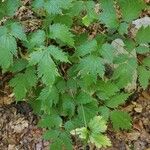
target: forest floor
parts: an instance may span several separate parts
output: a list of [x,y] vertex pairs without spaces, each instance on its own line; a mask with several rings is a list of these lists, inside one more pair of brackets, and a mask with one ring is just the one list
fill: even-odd
[[[4,78],[0,76],[0,81],[3,80],[3,85],[0,84],[0,150],[48,150],[50,143],[42,139],[42,134],[43,130],[37,127],[38,120],[37,116],[33,114],[32,110],[29,105],[25,102],[21,102],[17,104],[13,101],[13,95],[9,91],[6,83],[6,86],[3,86],[4,84],[9,78],[5,80]],[[150,150],[150,88],[144,91],[139,91],[134,94],[130,99],[121,109],[129,112],[133,119],[133,123],[132,130],[127,132],[123,131],[117,132],[112,131],[111,125],[109,126],[108,131],[108,135],[113,143],[111,148],[100,149],[103,150]],[[25,6],[30,0],[23,0],[24,4],[19,10],[16,15],[17,19],[21,21],[26,27],[26,32],[31,32],[37,29],[40,25],[41,21],[34,16],[32,11]],[[78,145],[73,146],[75,150],[79,150],[84,149]]]
[[[27,103],[25,102],[21,102],[17,104],[14,103],[7,105],[11,100],[11,98],[9,97],[4,96],[3,98],[1,95],[0,100],[1,103],[0,108],[0,150],[48,150],[49,148],[49,142],[43,140],[42,137],[42,129],[41,129],[37,127],[38,117],[33,114],[31,109]],[[111,124],[108,130],[108,135],[110,138],[112,142],[112,147],[103,149],[101,150],[150,150],[150,89],[148,89],[148,90],[137,93],[132,97],[131,98],[121,109],[126,111],[129,112],[133,119],[133,125],[132,130],[127,132],[123,131],[117,132],[112,131]],[[78,146],[81,144],[73,146],[75,150],[82,150],[82,147]],[[2,101],[6,100],[5,101],[5,105],[4,106],[4,102],[2,106]]]

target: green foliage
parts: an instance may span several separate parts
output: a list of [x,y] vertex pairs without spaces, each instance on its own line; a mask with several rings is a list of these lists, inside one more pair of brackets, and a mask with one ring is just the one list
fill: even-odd
[[0,67],[1,65],[2,69],[7,70],[13,63],[13,56],[17,56],[17,46],[16,39],[20,39],[20,40],[24,41],[28,40],[26,38],[25,32],[24,34],[23,28],[19,23],[15,22],[11,22],[9,23],[4,26],[0,26]]
[[90,143],[94,144],[97,148],[106,147],[111,145],[111,143],[108,137],[102,134],[102,133],[106,131],[107,128],[105,120],[100,116],[95,116],[94,118],[90,120],[88,125],[87,127],[77,128],[76,129],[71,131],[71,134],[76,135],[78,135],[82,140],[86,140],[87,141]]
[[12,1],[10,0],[6,0],[2,1],[2,0],[0,2],[0,20],[4,17],[9,16],[13,16],[15,12],[19,6],[20,5],[20,1],[18,0],[14,0],[12,4]]
[[51,15],[51,14],[53,15],[58,14],[62,14],[62,10],[65,9],[67,9],[71,6],[71,2],[74,0],[50,0],[46,1],[42,0],[34,0],[33,5],[34,8],[38,10],[38,9],[42,9],[47,12],[47,13]]
[[[31,104],[33,111],[41,116],[38,126],[45,129],[43,139],[51,141],[50,150],[73,150],[73,143],[71,135],[78,136],[84,143],[93,144],[98,148],[110,146],[111,142],[105,134],[107,129],[107,125],[111,122],[114,130],[129,130],[132,126],[132,122],[129,114],[119,110],[121,104],[122,105],[129,99],[132,92],[127,90],[127,86],[133,81],[135,72],[138,76],[137,81],[144,90],[148,87],[150,79],[150,59],[149,54],[150,50],[149,46],[150,36],[150,26],[140,28],[134,38],[128,34],[130,30],[131,22],[140,16],[142,10],[147,7],[143,0],[101,0],[97,1],[87,0],[33,0],[31,8],[37,18],[41,20],[41,26],[33,32],[25,33],[23,25],[17,21],[17,16],[14,17],[16,11],[20,5],[20,0],[5,0],[0,2],[0,21],[3,17],[5,19],[0,28],[0,65],[2,73],[7,72],[12,74],[12,78],[9,83],[12,88],[16,101],[21,101],[26,100]],[[118,49],[114,47],[112,42],[119,37],[124,43],[124,45],[117,45]],[[134,50],[138,57],[134,56]],[[125,50],[122,52],[123,47]]]
[[122,15],[124,21],[131,21],[137,18],[138,18],[139,14],[140,16],[141,10],[145,8],[145,5],[143,0],[135,0],[137,1],[129,0],[124,1],[126,0],[117,0],[121,9]]
[[139,44],[144,43],[148,43],[150,40],[150,26],[149,26],[145,28],[143,27],[142,27],[139,29],[137,34],[136,35],[136,39]]
[[24,99],[26,95],[27,91],[29,91],[32,87],[36,85],[37,77],[36,79],[35,70],[34,68],[27,68],[25,72],[26,73],[20,73],[15,76],[10,82],[10,87],[11,85],[14,89],[14,91],[16,98],[17,101],[20,101]]
[[110,28],[114,28],[118,27],[119,23],[118,19],[117,18],[116,11],[114,7],[114,1],[112,0],[102,0],[100,1],[102,6],[101,5],[102,9],[102,13],[100,15],[100,21],[102,21],[105,25],[106,23],[106,26]]
[[127,130],[131,129],[131,118],[129,114],[125,112],[119,111],[112,111],[112,112],[110,116],[111,121],[113,125],[113,128],[116,130],[123,129]]
[[49,29],[50,30],[49,37],[56,40],[56,39],[60,40],[65,43],[71,46],[74,46],[73,34],[70,32],[68,27],[62,24],[54,24],[50,26]]

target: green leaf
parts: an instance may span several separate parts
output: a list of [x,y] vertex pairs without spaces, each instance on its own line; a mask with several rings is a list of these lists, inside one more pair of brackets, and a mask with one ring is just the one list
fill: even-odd
[[144,90],[145,89],[148,87],[150,79],[150,70],[148,70],[144,67],[143,66],[139,66],[138,69],[138,76],[140,84]]
[[[50,129],[52,130],[48,130],[44,132],[43,138],[46,140],[57,139],[60,133],[59,130]],[[47,123],[49,123],[48,121]],[[42,125],[42,127],[43,127],[43,126]]]
[[73,98],[70,96],[65,94],[65,95],[62,96],[63,105],[62,103],[63,115],[65,116],[69,116],[70,117],[74,116],[75,110],[75,106]]
[[92,143],[98,148],[104,147],[105,149],[107,146],[111,146],[111,142],[109,138],[107,136],[100,134],[93,134],[90,136],[90,140],[88,140]]
[[56,39],[63,41],[61,42],[65,43],[70,46],[74,46],[74,41],[73,37],[74,35],[70,32],[68,27],[66,25],[60,24],[56,23],[58,24],[54,24],[49,27],[49,32],[50,30],[49,37],[56,40],[58,40]]
[[0,26],[0,37],[7,34],[8,32],[8,30],[6,26]]
[[73,18],[69,15],[71,14],[66,15],[62,14],[64,15],[57,15],[54,19],[54,23],[60,23],[65,25],[69,27],[71,27],[71,26],[73,23]]
[[43,51],[41,50],[36,51],[30,54],[29,64],[31,65],[35,65],[38,64],[38,77],[41,78],[42,78],[43,83],[50,87],[51,86],[52,86],[54,82],[56,77],[59,75],[55,64],[50,56],[50,53],[45,47]]
[[100,57],[89,55],[89,56],[82,58],[78,66],[77,70],[80,71],[81,76],[83,77],[88,74],[89,74],[94,78],[92,79],[96,80],[98,74],[101,78],[103,78],[105,69],[102,59]]
[[107,43],[103,44],[102,47],[101,54],[104,59],[109,63],[112,63],[113,62],[114,54],[114,50],[113,46]]
[[84,7],[83,8],[84,2],[82,1],[73,1],[72,4],[71,8],[68,10],[68,14],[73,17],[75,16],[79,16],[81,11],[82,11]]
[[47,87],[43,88],[40,93],[39,97],[37,99],[41,101],[41,110],[45,111],[46,112],[51,108],[53,104],[57,104],[58,100],[59,102],[59,97],[58,90],[53,86],[52,88],[50,87],[51,88]]
[[105,120],[100,116],[96,116],[92,119],[91,119],[88,125],[88,127],[89,127],[91,132],[95,134],[97,134],[101,132],[101,133],[105,132],[107,128]]
[[122,34],[127,34],[128,32],[129,24],[125,22],[121,23],[120,24],[118,30],[119,34],[124,35]]
[[87,104],[93,101],[94,101],[94,97],[93,99],[92,96],[85,92],[81,91],[77,96],[77,98],[76,99],[78,104]]
[[14,0],[12,4],[12,0],[5,0],[4,2],[1,0],[0,3],[0,20],[4,17],[9,16],[13,16],[15,12],[18,8],[20,5],[20,0]]
[[76,128],[76,129],[71,131],[71,134],[74,135],[78,135],[80,139],[86,139],[88,135],[88,131],[86,127],[82,127],[80,128]]
[[86,41],[76,48],[76,55],[79,56],[85,56],[85,55],[97,50],[97,42],[94,38],[93,40],[88,40]]
[[42,30],[37,30],[37,31],[32,33],[32,34],[29,35],[28,39],[28,43],[25,44],[27,45],[29,49],[33,49],[35,47],[40,47],[42,44],[43,46],[46,39],[46,35],[44,31]]
[[28,61],[24,59],[18,59],[14,62],[13,66],[10,67],[9,71],[13,72],[14,73],[19,72],[26,68],[28,64]]
[[[128,57],[130,56],[126,57],[125,60],[123,57],[123,60],[120,60],[120,64],[119,65],[114,71],[112,79],[116,81],[116,83],[119,88],[123,88],[124,87],[133,80],[133,76],[137,67],[137,62],[136,58],[132,57]],[[118,59],[120,56],[119,54]]]
[[98,109],[97,102],[93,101],[93,102],[86,104],[78,106],[78,113],[80,121],[84,124],[86,120],[86,122],[87,124],[90,120],[91,119],[98,113]]
[[122,15],[123,20],[129,22],[139,17],[140,14],[143,8],[144,10],[145,6],[145,5],[143,0],[134,0],[136,1],[130,0],[118,0],[118,3],[121,9]]
[[88,15],[84,16],[82,19],[82,23],[86,26],[88,27],[91,23],[93,20],[90,19]]
[[51,144],[50,145],[50,150],[62,150],[62,145],[63,145],[62,141],[63,142],[61,139],[57,139],[57,141],[55,141]]
[[50,0],[46,1],[42,0],[34,0],[33,5],[34,8],[37,9],[42,9],[44,8],[48,14],[54,14],[52,15],[58,14],[62,14],[62,10],[65,9],[69,9],[67,8],[71,7],[72,0]]
[[43,118],[39,121],[38,126],[42,128],[50,128],[48,129],[55,127],[57,128],[61,126],[62,124],[62,119],[57,115],[48,115],[43,117],[41,117]]
[[96,92],[99,98],[103,100],[108,99],[110,97],[115,95],[116,93],[117,91],[118,93],[119,89],[116,85],[116,84],[113,83],[108,81],[108,82],[103,81],[99,81],[97,84],[97,92]]
[[67,132],[62,132],[59,137],[61,140],[62,138],[63,143],[62,148],[63,150],[63,146],[66,150],[73,150],[73,147],[72,140],[69,133]]
[[100,108],[99,106],[99,112],[102,117],[107,121],[108,121],[110,114],[110,109],[105,106],[101,106]]
[[83,5],[85,6],[86,15],[82,18],[82,23],[86,26],[88,27],[93,21],[98,19],[98,14],[97,14],[95,9],[96,7],[96,5],[94,1],[85,1]]
[[150,26],[146,26],[148,27],[141,27],[138,31],[136,35],[136,40],[139,44],[142,43],[149,43],[150,39]]
[[100,21],[105,24],[108,28],[117,28],[119,24],[119,22],[116,15],[116,11],[114,7],[114,3],[113,0],[101,0],[100,2],[102,10],[102,13],[100,15]]
[[24,41],[27,41],[27,38],[23,28],[22,25],[16,22],[15,22],[11,24],[11,31],[10,35],[11,33],[14,37]]
[[62,62],[69,62],[67,55],[67,54],[57,47],[52,45],[48,47],[48,50],[53,57],[57,60],[61,61]]
[[136,52],[140,54],[144,54],[150,52],[150,48],[149,47],[144,45],[141,45],[136,48]]
[[150,67],[150,57],[148,55],[143,61],[143,65],[146,67]]
[[125,103],[125,102],[128,98],[130,94],[122,93],[118,93],[118,94],[112,97],[108,100],[106,101],[105,105],[111,108],[115,108],[124,103]]
[[131,118],[129,114],[125,112],[119,111],[112,111],[111,114],[110,118],[113,125],[113,128],[116,130],[123,129],[127,130],[131,129],[131,124],[132,126],[131,122]]
[[0,36],[0,66],[3,67],[1,68],[5,70],[9,68],[11,64],[12,65],[13,63],[13,55],[17,55],[17,46],[15,38],[9,35],[2,35],[4,36]]
[[27,69],[26,69],[25,73],[21,73],[17,74],[14,78],[11,79],[9,84],[14,88],[13,91],[15,94],[16,100],[19,101],[23,100],[25,97],[28,91],[31,90],[32,87],[36,85],[37,79],[35,73],[35,69],[33,68],[29,68]]

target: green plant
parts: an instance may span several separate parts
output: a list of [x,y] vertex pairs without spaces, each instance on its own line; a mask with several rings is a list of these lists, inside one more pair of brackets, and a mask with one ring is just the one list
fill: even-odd
[[[7,72],[12,72],[14,76],[9,83],[13,90],[17,102],[27,100],[33,108],[34,112],[41,116],[39,127],[47,129],[44,135],[44,139],[52,141],[51,150],[62,149],[72,150],[72,145],[71,134],[78,135],[84,141],[94,144],[98,147],[105,146],[110,146],[110,140],[103,134],[107,127],[106,123],[110,120],[115,130],[123,129],[128,130],[132,127],[131,119],[129,114],[118,110],[118,106],[123,105],[132,93],[124,90],[127,85],[132,82],[135,71],[138,71],[138,80],[142,88],[146,89],[149,83],[150,77],[150,55],[149,57],[150,26],[140,28],[134,38],[129,36],[128,30],[132,20],[138,18],[142,11],[148,7],[143,0],[98,0],[100,1],[83,0],[79,1],[75,0],[34,0],[32,3],[32,9],[38,17],[42,19],[42,26],[37,30],[31,33],[24,33],[23,25],[12,17],[21,3],[17,0],[12,4],[10,0],[0,1],[0,19],[5,17],[7,20],[4,25],[0,27],[0,65],[4,73]],[[97,33],[95,37],[90,39],[88,33],[81,33],[75,32],[75,27],[79,27],[83,28],[87,31],[95,23],[105,27],[105,33]],[[116,50],[111,43],[117,38],[124,40],[126,53],[116,55]],[[144,59],[140,60],[131,54],[135,48],[137,54],[144,55]],[[121,18],[117,12],[117,5],[120,8]],[[117,67],[112,68],[113,64]]]

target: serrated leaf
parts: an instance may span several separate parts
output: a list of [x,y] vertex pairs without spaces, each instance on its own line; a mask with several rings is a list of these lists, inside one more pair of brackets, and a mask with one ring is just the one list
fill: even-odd
[[127,130],[131,129],[131,124],[132,126],[131,122],[131,118],[129,114],[125,112],[119,111],[112,111],[110,117],[111,121],[113,125],[113,128],[116,130],[123,129]]
[[46,116],[45,116],[39,121],[38,126],[44,128],[49,128],[49,129],[53,127],[59,128],[57,127],[61,126],[62,122],[62,119],[57,115],[48,115]]
[[54,23],[60,23],[65,25],[69,27],[71,27],[71,26],[73,23],[73,19],[70,15],[70,14],[66,15],[57,15],[54,19]]
[[120,24],[118,30],[118,31],[121,35],[129,33],[128,32],[129,24],[125,22],[121,23]]
[[41,101],[41,110],[45,111],[43,112],[48,112],[49,110],[52,106],[54,103],[56,105],[59,100],[59,94],[57,89],[53,86],[52,88],[50,87],[46,87],[42,89],[38,98],[37,99]]
[[144,90],[145,89],[146,89],[149,84],[150,78],[150,70],[148,70],[144,67],[143,66],[139,66],[138,69],[138,76],[140,84]]
[[43,83],[49,86],[52,86],[55,81],[56,76],[58,76],[58,72],[56,67],[53,61],[49,55],[48,54],[44,54],[44,56],[43,56],[41,61],[39,62],[38,67],[38,74],[39,78],[42,78]]
[[50,129],[52,130],[48,130],[44,132],[43,137],[45,140],[57,139],[60,133],[59,130]]
[[136,52],[140,54],[144,54],[150,52],[150,48],[149,47],[144,45],[141,45],[136,48]]
[[91,102],[94,101],[94,97],[93,99],[92,96],[87,93],[82,91],[83,92],[80,92],[77,96],[76,100],[78,101],[75,101],[79,104],[86,104]]
[[107,128],[106,123],[106,121],[100,116],[96,116],[92,119],[91,119],[88,125],[88,127],[89,127],[91,132],[95,134],[97,134],[101,132],[101,133],[105,132]]
[[36,9],[40,9],[44,8],[48,14],[53,14],[53,15],[57,14],[61,14],[63,9],[69,9],[67,8],[71,7],[72,0],[50,0],[46,1],[42,0],[34,0],[33,5],[34,8]]
[[62,147],[63,143],[62,139],[57,139],[57,141],[55,141],[51,144],[50,145],[50,150],[62,150]]
[[149,43],[150,39],[150,26],[146,26],[148,27],[141,27],[138,31],[136,35],[136,40],[139,44],[142,43]]
[[[59,132],[59,135],[57,139],[54,139],[52,138],[54,142],[51,144],[50,145],[50,149],[52,150],[56,150],[56,149],[60,150],[63,149],[68,150],[72,150],[73,149],[71,139],[71,137],[67,134],[70,134],[65,132],[61,131],[63,132]],[[55,142],[56,141],[58,142]]]
[[86,139],[88,134],[88,131],[86,127],[81,127],[83,128],[76,128],[76,129],[71,131],[70,133],[73,135],[78,135],[80,137],[78,138],[85,139]]
[[62,104],[63,102],[62,107],[63,111],[63,115],[66,116],[72,117],[74,115],[75,111],[75,106],[73,98],[70,96],[65,94],[65,95],[62,96]]
[[48,50],[53,57],[57,60],[61,61],[62,62],[69,62],[67,55],[67,54],[57,47],[52,45],[48,47]]
[[113,46],[107,43],[103,44],[102,47],[101,54],[104,59],[109,63],[112,63],[113,62],[114,54],[114,50]]
[[[133,77],[134,74],[137,67],[137,62],[136,58],[132,57],[126,57],[123,61],[123,62],[119,64],[119,65],[114,71],[112,79],[114,79],[116,81],[116,85],[120,88],[122,88],[126,86],[126,85],[132,81]],[[121,55],[117,56],[120,57],[120,56]]]
[[48,86],[52,86],[54,82],[56,77],[59,75],[55,64],[50,56],[50,53],[49,52],[45,47],[43,51],[41,50],[34,52],[30,54],[29,64],[32,65],[38,64],[38,77],[41,78],[42,78],[43,83],[47,85]]
[[98,19],[98,13],[97,15],[95,8],[96,10],[96,5],[94,1],[85,1],[83,5],[85,6],[86,15],[82,18],[82,23],[86,26],[88,27],[93,21]]
[[11,79],[9,85],[10,83],[10,86],[14,88],[13,91],[15,94],[16,100],[19,101],[23,100],[23,97],[24,99],[27,93],[32,87],[36,85],[37,79],[35,73],[35,69],[33,68],[28,68],[25,73],[21,73],[17,74],[14,78]]
[[91,119],[98,113],[98,109],[97,102],[93,101],[93,102],[83,105],[78,106],[78,115],[80,116],[78,116],[80,120],[84,125],[85,121],[88,123],[90,120]]
[[102,117],[107,121],[109,119],[110,113],[110,109],[105,106],[101,106],[100,108],[99,106],[99,112]]
[[117,91],[118,93],[119,89],[116,84],[113,83],[108,81],[108,82],[103,81],[99,81],[97,84],[97,94],[100,99],[105,100],[112,96],[116,94]]
[[44,31],[42,30],[37,30],[37,31],[32,33],[32,34],[29,35],[28,39],[28,43],[25,44],[30,48],[28,49],[31,49],[35,47],[40,47],[42,44],[43,46],[46,39],[46,35]]
[[15,22],[11,24],[11,31],[10,35],[11,33],[14,37],[19,39],[23,41],[27,41],[27,38],[24,30],[21,24],[20,24],[16,22]]
[[76,48],[76,55],[79,56],[85,56],[87,54],[91,53],[91,52],[96,50],[97,48],[97,42],[94,38],[93,40],[88,40],[86,41]]
[[112,97],[108,100],[107,100],[105,104],[106,106],[111,108],[115,108],[124,103],[125,103],[125,102],[128,98],[130,94],[122,93],[118,93],[118,94]]
[[68,14],[72,16],[72,17],[77,16],[79,16],[80,12],[85,8],[83,6],[84,2],[82,1],[73,1],[72,4],[71,8],[68,10]]
[[7,35],[4,35],[0,36],[0,66],[3,67],[1,68],[5,70],[9,68],[11,64],[12,66],[13,62],[13,56],[17,54],[17,44],[15,38],[11,36],[6,34]]
[[49,32],[50,30],[49,37],[56,40],[58,40],[56,39],[60,40],[65,43],[69,45],[70,46],[74,46],[74,41],[73,37],[74,35],[70,32],[68,27],[66,25],[60,24],[56,23],[58,24],[54,24],[49,27]]
[[145,8],[144,1],[142,0],[134,0],[136,1],[130,0],[118,0],[118,3],[121,9],[123,20],[128,22],[129,20],[129,22],[139,17],[140,14],[142,10],[143,9]]
[[89,141],[94,144],[97,148],[105,147],[106,149],[107,146],[111,146],[111,142],[109,138],[107,136],[100,134],[93,134],[90,136],[90,140]]
[[117,18],[116,13],[114,6],[114,4],[113,0],[101,0],[100,2],[102,10],[102,13],[100,15],[100,21],[105,24],[108,28],[114,28],[118,27],[119,23],[118,25],[119,22]]
[[63,146],[61,147],[63,147],[67,150],[73,150],[73,147],[72,140],[69,133],[67,132],[62,132],[59,137],[61,139],[62,139],[63,142]]
[[14,0],[12,4],[12,0],[5,0],[4,2],[1,0],[0,3],[0,20],[4,17],[9,16],[13,16],[15,12],[19,6],[20,5],[20,1],[18,0]]
[[95,81],[98,75],[103,78],[105,69],[102,59],[100,57],[89,55],[89,56],[82,58],[78,66],[77,70],[79,70],[82,77],[83,77],[88,74],[90,74],[93,78]]
[[26,68],[28,63],[28,61],[24,59],[18,59],[14,62],[13,66],[10,67],[9,70],[10,71],[14,73],[19,72]]
[[143,65],[146,67],[150,67],[150,57],[148,55],[143,61]]

